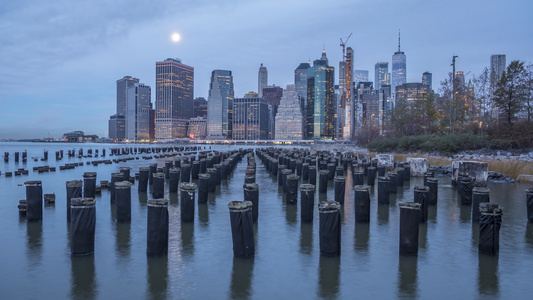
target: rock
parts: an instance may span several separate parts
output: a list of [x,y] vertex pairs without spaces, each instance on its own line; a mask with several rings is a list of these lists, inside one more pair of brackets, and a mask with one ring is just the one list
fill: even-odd
[[425,158],[416,158],[408,157],[407,160],[411,167],[411,175],[416,177],[417,176],[423,176],[427,171],[429,167],[429,163],[427,159]]
[[389,154],[377,154],[376,157],[378,161],[378,166],[393,167],[394,165],[394,160],[393,155]]
[[486,162],[468,161],[453,161],[452,166],[452,184],[454,185],[457,183],[459,176],[467,176],[471,177],[475,179],[474,186],[486,186],[488,177],[488,165]]
[[517,179],[518,182],[528,182],[533,183],[533,175],[519,175]]

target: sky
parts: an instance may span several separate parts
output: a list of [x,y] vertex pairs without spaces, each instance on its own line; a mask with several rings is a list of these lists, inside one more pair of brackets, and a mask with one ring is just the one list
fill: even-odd
[[[533,28],[530,18],[533,2],[525,0],[441,1],[414,0],[388,1],[333,0],[329,1],[307,0],[156,0],[103,0],[81,1],[2,0],[0,16],[0,139],[60,137],[67,132],[79,130],[100,136],[107,136],[109,116],[116,113],[116,80],[129,75],[152,87],[152,101],[155,101],[155,62],[176,57],[195,69],[194,96],[207,98],[211,71],[215,69],[227,69],[233,72],[236,98],[250,91],[257,91],[257,74],[261,62],[268,68],[268,83],[283,87],[294,82],[294,70],[300,63],[319,59],[324,47],[330,64],[336,68],[335,80],[338,81],[338,63],[342,58],[341,38],[345,39],[352,33],[346,45],[354,49],[354,69],[369,70],[369,80],[373,81],[375,63],[388,60],[390,73],[392,56],[397,49],[398,30],[401,30],[401,48],[407,58],[407,82],[420,82],[423,71],[433,72],[433,88],[438,91],[441,82],[451,70],[451,57],[457,54],[457,70],[464,71],[468,78],[479,73],[490,64],[490,54],[506,54],[508,63],[514,59],[533,63]],[[171,34],[178,31],[182,38],[178,43],[171,41]]]

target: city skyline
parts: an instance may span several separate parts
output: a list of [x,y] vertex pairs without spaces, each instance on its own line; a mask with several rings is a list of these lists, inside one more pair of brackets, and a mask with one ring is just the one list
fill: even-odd
[[[294,82],[294,71],[299,64],[314,59],[325,46],[331,66],[337,66],[342,57],[339,39],[354,33],[347,45],[354,49],[354,70],[370,70],[369,78],[373,78],[373,66],[379,61],[391,62],[391,56],[397,48],[397,30],[402,30],[402,51],[409,56],[407,82],[420,82],[424,71],[433,73],[433,87],[436,91],[450,70],[451,56],[458,55],[457,70],[477,75],[489,65],[492,54],[506,54],[507,62],[514,60],[533,62],[532,41],[526,36],[533,36],[533,29],[528,24],[527,12],[532,11],[533,4],[523,1],[512,1],[502,5],[498,3],[449,1],[445,3],[427,3],[423,1],[385,2],[339,1],[325,6],[319,1],[256,1],[252,3],[199,1],[177,7],[170,1],[152,7],[141,1],[132,3],[125,8],[122,2],[110,3],[96,1],[67,11],[65,1],[54,2],[45,7],[31,0],[23,3],[10,3],[4,9],[0,27],[5,29],[0,45],[3,55],[0,59],[0,100],[5,108],[0,114],[0,138],[28,138],[57,137],[74,129],[105,137],[109,117],[116,109],[116,79],[128,75],[137,78],[154,89],[156,85],[153,64],[166,58],[180,58],[184,64],[195,67],[194,97],[207,97],[211,72],[215,69],[224,69],[233,71],[236,98],[257,88],[257,70],[261,63],[268,68],[269,84],[284,86]],[[182,35],[181,42],[173,43],[169,37],[174,31]],[[273,16],[267,12],[275,6],[285,7]],[[383,14],[378,23],[373,14],[376,10]],[[316,20],[309,17],[321,13],[324,17]],[[461,22],[449,22],[450,18]]]

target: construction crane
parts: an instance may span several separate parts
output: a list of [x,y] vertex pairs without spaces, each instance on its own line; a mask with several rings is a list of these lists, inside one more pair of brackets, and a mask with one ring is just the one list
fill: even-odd
[[352,33],[350,33],[350,34],[346,39],[344,42],[342,38],[340,38],[340,45],[342,48],[343,54],[342,58],[343,56],[343,61],[345,61],[346,57],[345,52],[345,48],[346,44],[351,36],[352,36]]

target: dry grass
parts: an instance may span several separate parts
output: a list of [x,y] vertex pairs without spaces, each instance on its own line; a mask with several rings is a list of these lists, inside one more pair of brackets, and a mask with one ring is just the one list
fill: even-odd
[[489,171],[494,171],[499,173],[503,173],[512,178],[517,179],[518,176],[523,174],[528,175],[533,175],[533,162],[517,161],[505,161],[491,160],[487,160],[488,166]]
[[[473,161],[488,162],[488,170],[504,174],[512,178],[516,179],[518,176],[523,174],[528,175],[533,175],[533,162],[518,161],[512,160],[499,160],[481,159],[477,159]],[[410,155],[400,154],[395,154],[393,158],[397,161],[405,161],[409,157],[416,157],[425,158],[429,160],[430,166],[450,166],[453,160],[447,158],[430,156],[421,154]]]

